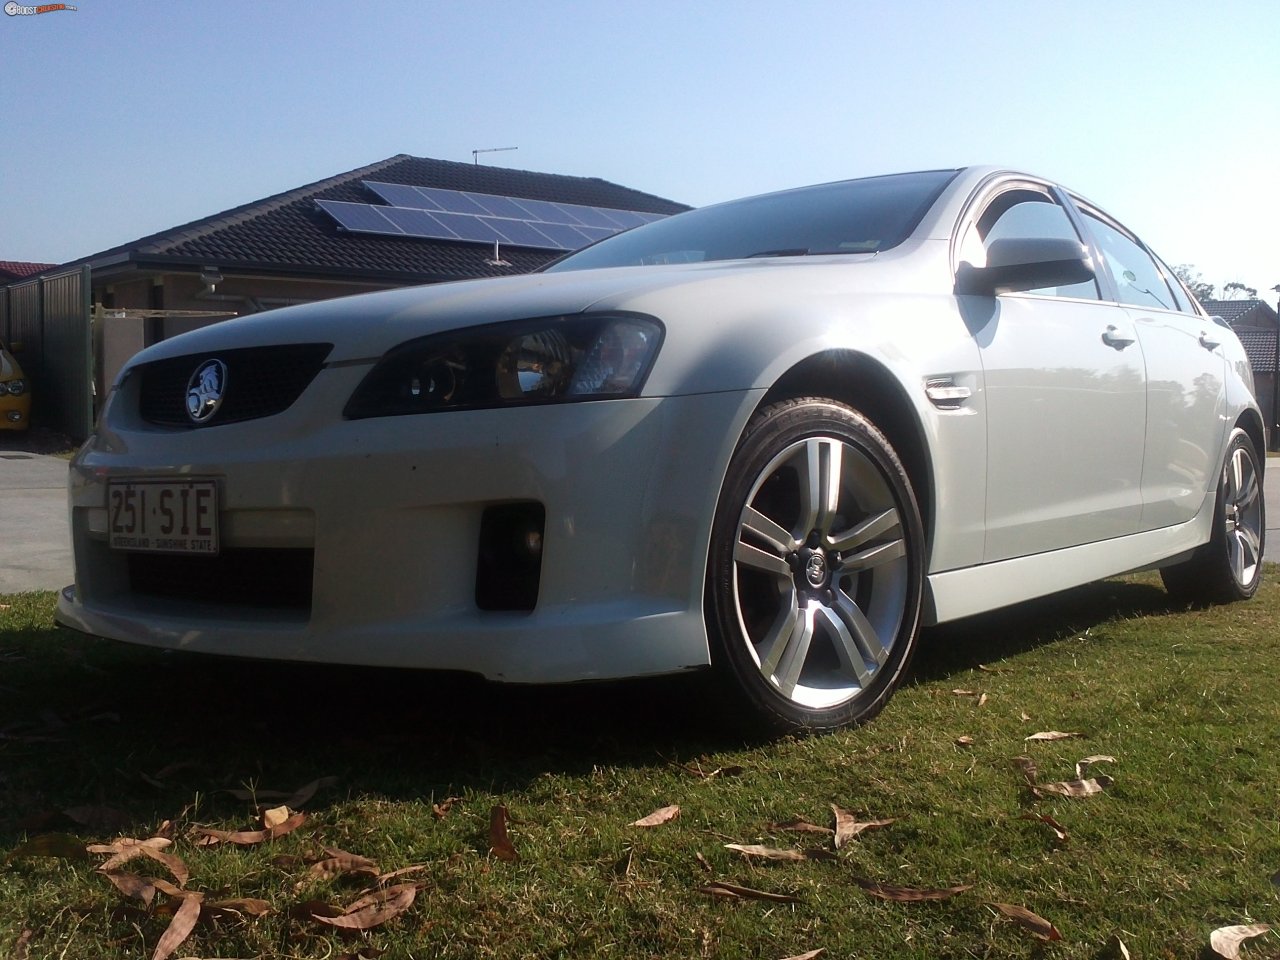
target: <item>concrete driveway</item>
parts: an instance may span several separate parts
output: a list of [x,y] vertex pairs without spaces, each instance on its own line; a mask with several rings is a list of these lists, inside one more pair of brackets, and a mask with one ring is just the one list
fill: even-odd
[[[61,458],[0,450],[0,595],[35,590],[59,590],[73,581],[66,498],[67,461]],[[1270,458],[1265,476],[1266,513],[1267,517],[1266,555],[1269,560],[1280,556],[1280,458]]]

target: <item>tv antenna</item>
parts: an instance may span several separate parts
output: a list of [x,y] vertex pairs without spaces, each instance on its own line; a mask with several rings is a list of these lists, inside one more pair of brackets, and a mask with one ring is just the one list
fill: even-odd
[[472,150],[473,158],[475,165],[479,165],[479,155],[483,153],[502,152],[518,150],[518,147],[514,146],[510,147],[488,148],[476,149]]

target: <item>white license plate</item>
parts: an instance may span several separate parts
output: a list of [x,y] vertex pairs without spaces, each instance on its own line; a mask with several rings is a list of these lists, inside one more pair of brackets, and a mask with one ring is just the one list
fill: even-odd
[[213,479],[189,479],[185,480],[134,480],[109,482],[108,487],[108,527],[110,548],[123,550],[203,555],[217,554],[219,550],[218,521],[218,484]]

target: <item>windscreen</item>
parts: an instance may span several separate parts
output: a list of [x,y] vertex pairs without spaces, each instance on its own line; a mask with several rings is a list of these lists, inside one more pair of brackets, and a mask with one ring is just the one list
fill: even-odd
[[687,263],[760,257],[877,253],[903,242],[958,171],[947,170],[910,173],[837,182],[748,198],[689,211],[613,236],[554,263],[548,271],[563,271],[607,267]]

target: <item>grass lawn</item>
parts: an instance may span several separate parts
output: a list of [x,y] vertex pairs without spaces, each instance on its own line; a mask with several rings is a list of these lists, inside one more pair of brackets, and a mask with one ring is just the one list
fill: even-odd
[[[459,677],[205,659],[82,639],[52,626],[53,594],[0,597],[0,958],[240,957],[792,957],[823,949],[823,957],[1200,958],[1215,927],[1280,921],[1280,573],[1276,567],[1251,603],[1204,610],[1174,609],[1153,575],[1110,581],[926,633],[907,684],[871,725],[825,737],[746,742],[719,716],[702,678],[546,689],[502,688]],[[889,820],[835,846],[831,833],[786,829],[796,819],[830,829],[834,804],[863,823]],[[1077,780],[1077,762],[1101,755],[1082,775],[1102,790],[1087,797],[1060,796],[1049,783]],[[88,844],[137,853],[119,838],[155,839],[146,853],[100,872],[111,852],[85,853]],[[1280,958],[1280,932],[1245,941],[1240,956]],[[727,843],[796,851],[790,861],[730,849]],[[679,815],[649,828],[632,822],[674,804]],[[732,897],[719,882],[780,897]],[[1036,732],[1078,733],[1074,738],[1027,741]],[[1009,916],[1021,907],[1053,927]],[[1033,776],[1012,761],[1032,759]]]

